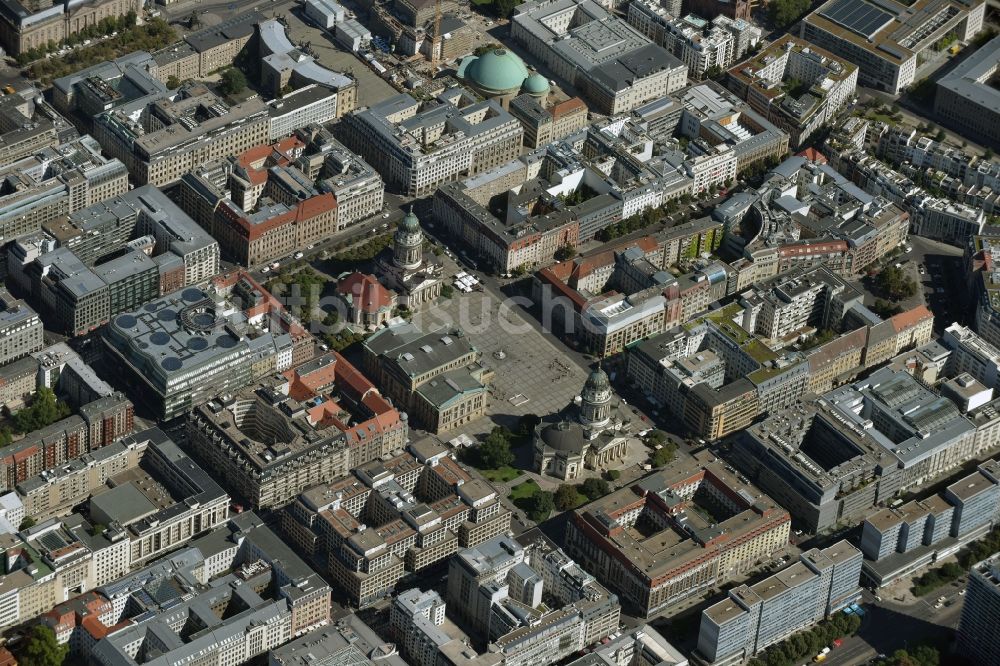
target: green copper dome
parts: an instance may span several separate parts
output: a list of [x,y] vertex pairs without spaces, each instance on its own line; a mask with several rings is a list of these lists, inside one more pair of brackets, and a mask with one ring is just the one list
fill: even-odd
[[414,214],[411,206],[409,211],[400,222],[398,228],[402,231],[409,233],[416,233],[421,231],[419,221],[416,215]]
[[537,73],[533,73],[524,82],[522,87],[525,92],[532,95],[542,95],[549,92],[549,83],[543,76]]
[[591,372],[586,381],[585,388],[594,391],[602,391],[610,388],[610,381],[608,376],[602,368],[599,366]]
[[499,94],[518,91],[529,76],[529,72],[521,59],[511,51],[501,48],[497,48],[487,51],[482,56],[468,56],[461,62],[458,72],[459,77],[466,80],[476,87],[488,93]]

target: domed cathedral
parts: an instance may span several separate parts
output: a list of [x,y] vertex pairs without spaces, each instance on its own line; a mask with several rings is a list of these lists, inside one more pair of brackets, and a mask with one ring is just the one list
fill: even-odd
[[506,109],[511,99],[523,93],[537,97],[543,105],[549,92],[549,82],[538,73],[531,73],[521,59],[514,52],[495,44],[478,54],[465,57],[460,63],[456,77],[484,97],[496,100]]
[[411,208],[399,223],[393,237],[393,244],[377,258],[376,265],[379,279],[385,286],[399,293],[399,303],[414,311],[426,304],[435,302],[440,295],[443,283],[440,277],[443,266],[431,258],[425,258],[423,249],[424,235],[418,219]]
[[585,470],[612,469],[627,455],[632,424],[628,410],[621,409],[620,402],[613,393],[608,375],[599,366],[588,377],[579,397],[565,409],[542,422],[536,429],[533,442],[535,471],[567,481],[577,479]]

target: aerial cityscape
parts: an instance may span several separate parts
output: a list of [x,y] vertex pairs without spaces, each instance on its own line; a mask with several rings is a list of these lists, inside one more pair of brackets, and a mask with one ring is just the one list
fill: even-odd
[[0,617],[1,666],[1000,666],[1000,156],[1000,1],[973,0],[0,0]]

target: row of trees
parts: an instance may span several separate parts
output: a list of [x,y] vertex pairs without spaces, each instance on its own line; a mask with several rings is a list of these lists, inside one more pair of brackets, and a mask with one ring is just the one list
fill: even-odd
[[[90,46],[75,49],[63,56],[36,60],[31,66],[28,73],[32,78],[38,79],[47,84],[56,78],[62,77],[104,61],[112,60],[125,54],[137,51],[155,52],[176,41],[176,35],[172,27],[162,19],[155,18],[140,26],[129,27],[119,30],[117,35]],[[33,58],[42,58],[46,53],[35,53]],[[29,63],[32,59],[30,51],[26,56]]]
[[982,538],[972,542],[960,551],[957,557],[957,563],[947,563],[937,568],[930,570],[915,580],[911,590],[915,596],[922,596],[937,588],[960,578],[975,564],[1000,551],[1000,526],[992,530]]
[[832,617],[808,630],[796,633],[785,640],[768,648],[764,653],[749,661],[749,666],[793,666],[814,655],[834,640],[856,633],[860,627],[860,618],[854,614],[837,613]]
[[646,444],[654,449],[650,457],[650,463],[653,467],[658,468],[664,467],[674,460],[676,456],[677,446],[674,442],[670,440],[666,433],[660,430],[654,430],[646,436]]
[[678,211],[682,205],[689,205],[693,200],[692,195],[686,193],[677,199],[672,199],[659,208],[652,208],[619,221],[600,230],[597,235],[598,240],[609,241],[660,222],[664,216],[670,215]]
[[71,35],[60,42],[51,40],[34,49],[30,49],[19,54],[16,58],[18,66],[24,66],[49,54],[55,53],[64,46],[74,46],[82,43],[89,39],[102,38],[116,32],[134,27],[137,20],[135,12],[131,11],[121,17],[107,17],[95,24],[89,25],[77,33]]
[[938,666],[941,662],[941,658],[939,650],[929,645],[920,645],[911,652],[903,649],[897,650],[893,654],[881,659],[876,662],[880,666]]

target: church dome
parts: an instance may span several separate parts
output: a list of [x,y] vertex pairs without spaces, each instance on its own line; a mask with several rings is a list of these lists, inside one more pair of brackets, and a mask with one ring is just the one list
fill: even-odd
[[588,376],[584,387],[585,391],[591,391],[596,393],[605,391],[610,389],[610,381],[608,376],[602,368],[598,367]]
[[545,77],[537,73],[532,73],[523,83],[522,88],[524,92],[536,96],[546,95],[549,91],[549,84]]
[[543,443],[550,448],[567,453],[582,453],[587,441],[583,429],[579,424],[566,421],[560,421],[548,425],[541,429],[540,436]]
[[529,73],[523,61],[515,53],[503,48],[494,48],[478,56],[469,56],[463,60],[459,68],[458,75],[487,94],[501,95],[518,91],[529,77]]
[[413,212],[411,207],[409,211],[400,222],[398,226],[398,230],[408,233],[417,233],[421,231],[419,221],[417,217]]

